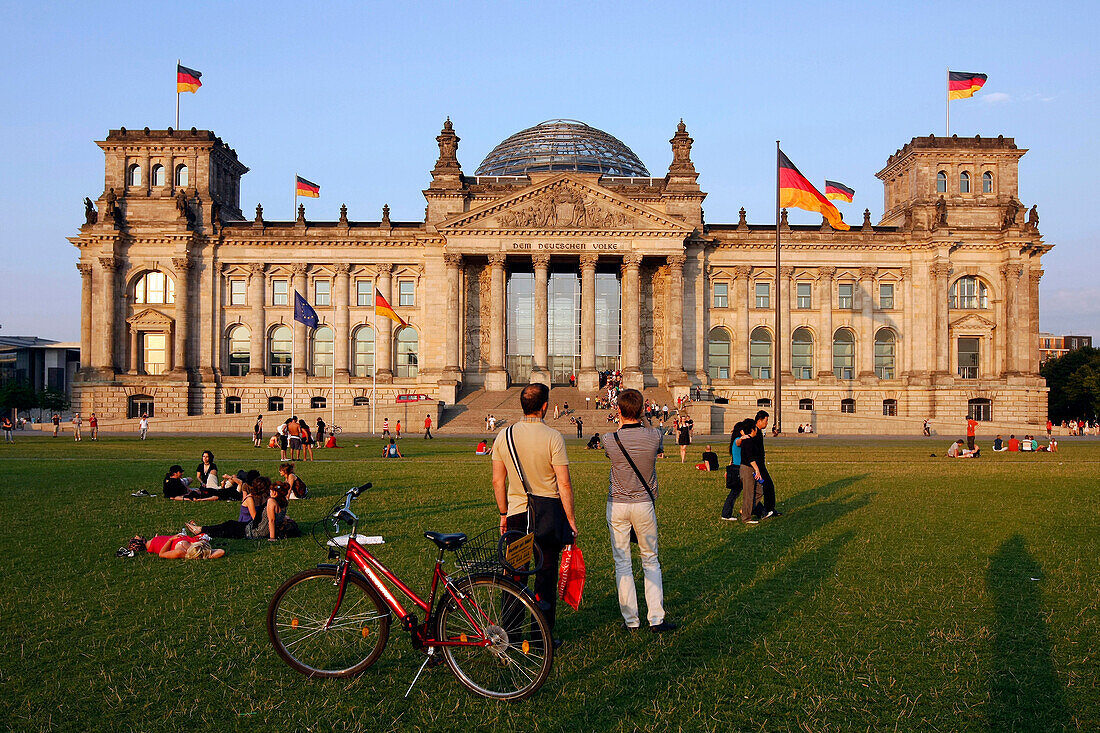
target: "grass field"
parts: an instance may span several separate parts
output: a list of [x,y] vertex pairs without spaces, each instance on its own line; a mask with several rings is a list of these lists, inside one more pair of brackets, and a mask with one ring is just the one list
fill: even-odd
[[[17,434],[17,445],[0,447],[0,569],[5,587],[0,596],[0,725],[12,730],[133,731],[210,730],[562,730],[567,731],[708,730],[1098,730],[1100,721],[1100,443],[1065,439],[1058,455],[990,455],[974,462],[940,459],[948,441],[772,440],[768,456],[784,516],[752,528],[719,521],[723,475],[699,472],[670,458],[659,466],[661,550],[668,612],[683,628],[662,636],[621,632],[604,514],[607,468],[603,457],[573,442],[569,451],[589,578],[582,610],[560,609],[558,634],[566,640],[547,685],[528,703],[497,704],[469,696],[444,667],[429,671],[406,701],[402,697],[420,661],[397,626],[381,662],[354,681],[310,681],[285,667],[268,645],[263,620],[269,596],[284,578],[325,558],[309,537],[279,542],[221,541],[228,558],[205,562],[115,559],[113,552],[133,534],[173,533],[190,517],[208,523],[236,517],[237,504],[170,502],[129,497],[143,486],[158,494],[166,466],[177,461],[191,473],[203,449],[212,449],[223,472],[256,467],[275,474],[274,452],[235,438],[109,438],[97,444]],[[320,461],[299,468],[314,496],[290,506],[302,526],[322,515],[348,486],[372,480],[376,487],[355,504],[368,532],[386,536],[378,555],[421,589],[436,551],[421,535],[427,529],[475,533],[496,523],[487,459],[473,457],[470,440],[403,440],[407,460],[382,462],[376,442],[320,454]]]

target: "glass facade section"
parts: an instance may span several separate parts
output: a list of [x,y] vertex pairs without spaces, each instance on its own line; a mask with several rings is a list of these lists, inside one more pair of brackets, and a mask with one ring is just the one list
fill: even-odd
[[518,384],[529,383],[533,367],[535,284],[533,273],[514,272],[509,274],[507,286],[506,331],[506,368],[512,382]]
[[569,171],[594,172],[613,176],[636,177],[649,177],[650,173],[633,151],[614,136],[576,120],[556,119],[546,121],[516,133],[498,144],[481,163],[475,172],[476,176],[521,176],[540,171]]
[[315,330],[313,337],[312,376],[325,377],[332,376],[334,347],[333,330],[326,326],[321,326]]
[[579,365],[580,335],[580,279],[576,273],[550,273],[548,285],[548,347],[549,365],[552,384],[568,384],[570,375],[574,375]]
[[247,326],[237,325],[230,330],[228,338],[228,352],[229,356],[228,363],[229,376],[245,376],[250,369],[250,331]]
[[771,364],[772,344],[770,332],[766,328],[758,327],[751,332],[749,364],[751,376],[755,379],[771,379]]
[[291,365],[292,332],[288,326],[282,325],[272,330],[269,340],[269,376],[289,377]]
[[876,336],[874,348],[874,367],[877,377],[881,379],[893,379],[896,375],[896,339],[894,333],[887,329],[882,329]]
[[595,346],[596,368],[600,371],[616,371],[619,367],[621,337],[621,304],[620,281],[615,273],[598,273],[595,277],[595,332],[596,342]]
[[367,326],[362,326],[355,330],[353,341],[353,377],[369,377],[374,375],[375,342],[373,329]]

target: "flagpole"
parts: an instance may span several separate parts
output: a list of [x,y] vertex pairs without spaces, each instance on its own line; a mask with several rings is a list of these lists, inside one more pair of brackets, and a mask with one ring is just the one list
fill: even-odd
[[950,137],[950,70],[948,66],[947,70],[945,96],[946,120],[946,132],[945,137]]
[[180,98],[180,94],[178,86],[178,81],[179,67],[182,59],[177,59],[177,69],[176,73],[177,77],[176,109],[175,118],[175,129],[178,130],[179,128],[179,116]]
[[[376,376],[377,376],[378,344],[377,313],[377,302],[375,299],[374,310],[374,320],[373,324],[374,334],[374,348],[372,372],[372,388],[370,400],[371,412],[371,431],[372,437],[375,433],[375,426],[376,404],[377,393],[376,389],[377,385]],[[374,290],[375,298],[377,298],[377,291]]]
[[292,215],[291,220],[292,223],[296,221],[297,216],[298,202],[298,191],[297,180],[298,176],[295,173],[294,188],[294,199]]
[[330,293],[333,315],[333,323],[332,328],[334,333],[333,344],[334,342],[333,350],[332,379],[331,410],[330,414],[333,425],[335,423],[336,382],[336,362],[335,358],[336,352],[336,339],[340,337],[336,332],[336,306],[335,291]]
[[777,434],[781,432],[782,426],[782,341],[780,301],[781,297],[780,274],[781,252],[780,225],[780,160],[781,153],[779,140],[777,140],[776,191],[776,235],[775,254],[776,258],[775,273],[775,334],[774,338],[775,348],[775,359],[773,377],[774,381],[775,413],[773,432]]
[[[291,416],[295,415],[295,360],[294,362],[295,353],[294,345],[296,342],[296,317],[292,317],[291,368],[291,385],[292,389],[291,396]],[[298,293],[295,289],[295,295]]]

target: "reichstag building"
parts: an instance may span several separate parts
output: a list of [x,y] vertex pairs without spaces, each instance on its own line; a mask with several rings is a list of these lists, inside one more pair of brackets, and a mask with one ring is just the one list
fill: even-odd
[[[1037,210],[1018,201],[1018,161],[1026,153],[1009,138],[917,137],[889,156],[881,171],[885,214],[876,225],[868,212],[847,231],[781,222],[783,265],[775,270],[775,224],[749,222],[707,223],[689,134],[682,121],[674,131],[667,174],[655,177],[630,148],[608,133],[572,120],[552,120],[516,133],[491,150],[471,176],[464,173],[458,158],[459,139],[449,119],[436,139],[439,155],[424,193],[427,204],[423,221],[391,221],[387,207],[377,221],[351,220],[344,206],[337,221],[274,221],[240,207],[240,180],[248,169],[219,137],[205,130],[112,130],[99,144],[106,162],[103,192],[85,203],[85,223],[70,241],[78,249],[82,288],[81,365],[74,408],[112,418],[149,413],[158,417],[289,410],[292,373],[299,409],[392,402],[399,392],[421,393],[450,404],[469,390],[502,390],[534,380],[596,391],[599,371],[621,369],[627,386],[665,388],[675,396],[697,388],[752,408],[771,399],[774,368],[785,374],[784,407],[792,424],[801,410],[959,419],[968,412],[1000,422],[1038,422],[1046,416],[1046,386],[1038,374],[1039,288],[1042,255],[1051,248],[1039,234]],[[321,318],[317,328],[293,327],[294,291],[304,294]],[[374,293],[383,294],[409,326],[373,318]],[[776,298],[782,313],[780,334],[774,331]]]

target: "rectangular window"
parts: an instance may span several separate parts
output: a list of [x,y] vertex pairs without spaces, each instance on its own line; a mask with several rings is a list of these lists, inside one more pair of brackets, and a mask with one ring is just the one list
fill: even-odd
[[373,305],[373,291],[371,280],[356,280],[356,300],[357,306],[364,307],[368,307]]
[[412,281],[404,280],[399,282],[399,306],[415,306],[415,283]]
[[891,283],[880,283],[879,304],[880,309],[886,310],[894,308],[894,285]]
[[958,372],[960,377],[966,379],[977,379],[979,376],[980,339],[973,337],[960,337],[957,342],[958,354]]
[[766,282],[755,282],[755,308],[770,308],[770,283]]
[[812,308],[812,284],[807,282],[799,282],[796,287],[797,289],[797,298],[796,307],[799,309],[808,309]]
[[728,308],[728,283],[722,282],[713,283],[713,307],[718,308]]
[[229,305],[234,306],[241,306],[246,304],[246,281],[243,279],[232,279],[229,283]]
[[852,309],[854,304],[853,294],[854,290],[854,283],[840,283],[838,286],[838,298],[837,305],[838,309]]
[[276,279],[272,281],[272,305],[277,306],[284,306],[288,305],[288,281],[284,279]]
[[319,306],[331,306],[331,301],[330,297],[331,293],[331,281],[327,280],[316,280],[314,283],[314,305]]
[[147,375],[159,375],[165,371],[167,363],[166,335],[162,332],[143,333],[143,356],[142,361],[143,373]]

